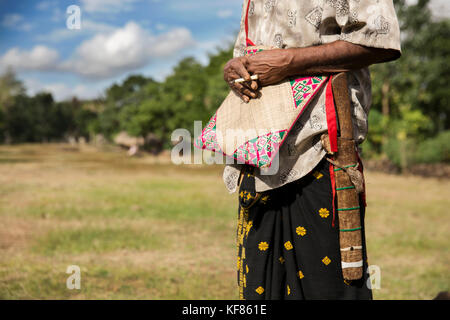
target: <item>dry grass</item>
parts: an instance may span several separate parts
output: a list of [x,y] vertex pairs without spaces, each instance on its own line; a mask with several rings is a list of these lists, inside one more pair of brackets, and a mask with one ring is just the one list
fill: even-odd
[[[227,194],[221,182],[221,166],[172,166],[164,156],[156,159],[148,157],[130,159],[116,149],[100,150],[90,147],[77,148],[66,145],[23,145],[0,147],[0,279],[0,298],[7,299],[237,299],[235,267],[235,229],[236,209],[235,196]],[[431,299],[441,290],[449,290],[450,282],[448,242],[449,216],[448,212],[450,184],[449,180],[441,180],[396,176],[368,172],[366,176],[369,205],[367,210],[366,223],[370,263],[381,267],[381,289],[374,292],[376,299]],[[65,269],[70,265],[80,265],[82,274],[82,290],[67,290]]]

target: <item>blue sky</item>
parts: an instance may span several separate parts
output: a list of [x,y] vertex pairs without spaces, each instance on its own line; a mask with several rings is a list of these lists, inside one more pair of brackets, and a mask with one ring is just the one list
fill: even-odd
[[[193,56],[203,63],[207,61],[207,53],[213,51],[215,47],[234,41],[239,25],[243,0],[26,0],[0,0],[0,74],[9,66],[14,69],[27,88],[29,95],[43,90],[51,92],[58,101],[75,95],[82,98],[93,98],[102,94],[111,83],[121,81],[131,74],[139,73],[161,80],[171,72],[173,66],[183,57]],[[78,5],[81,10],[81,30],[69,30],[66,26],[67,15],[66,10],[71,5]],[[450,0],[432,0],[432,9],[438,15],[449,16]],[[410,4],[417,0],[408,0]]]
[[[239,26],[242,4],[242,0],[197,0],[193,1],[173,0],[62,0],[12,1],[0,0],[0,73],[10,65],[25,84],[30,95],[43,90],[52,92],[57,100],[65,99],[75,95],[85,98],[95,98],[114,82],[121,81],[131,74],[140,73],[160,80],[167,76],[178,61],[187,56],[194,56],[201,62],[207,62],[207,53],[213,51],[217,47],[233,41]],[[66,27],[67,9],[71,5],[78,5],[81,10],[81,30],[71,30]]]

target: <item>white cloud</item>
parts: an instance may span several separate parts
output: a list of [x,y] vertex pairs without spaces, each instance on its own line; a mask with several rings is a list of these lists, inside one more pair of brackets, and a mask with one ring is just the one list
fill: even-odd
[[430,8],[435,17],[439,19],[449,18],[450,16],[450,4],[448,0],[431,0],[429,6]]
[[[175,28],[158,35],[153,34],[131,21],[121,28],[116,28],[106,25],[85,22],[89,29],[103,31],[98,33],[90,39],[83,42],[77,47],[72,57],[62,61],[57,51],[46,46],[39,45],[28,51],[15,48],[8,50],[0,59],[0,69],[10,66],[19,71],[27,71],[31,70],[69,72],[91,78],[103,79],[115,76],[144,67],[158,59],[165,58],[179,54],[181,50],[195,47],[196,43],[193,39],[191,32],[185,28]],[[61,34],[56,33],[51,36],[60,39],[67,37],[67,33],[61,32]]]
[[176,0],[166,1],[168,6],[173,10],[178,11],[182,11],[184,12],[191,11],[203,14],[207,12],[213,13],[219,10],[228,10],[234,8],[234,9],[239,8],[242,4],[242,0],[229,0],[225,1],[221,0],[198,0],[194,1]]
[[60,42],[66,40],[79,36],[82,34],[81,30],[70,30],[66,28],[62,28],[60,29],[55,29],[50,32],[47,34],[42,34],[36,35],[35,40],[39,41]]
[[33,70],[54,70],[58,68],[59,59],[59,55],[57,51],[42,45],[38,45],[29,51],[22,50],[16,47],[9,50],[0,58],[0,69],[3,68],[11,67],[16,70],[22,71]]
[[6,27],[14,27],[24,20],[23,16],[19,14],[8,14],[4,16],[2,20],[2,25]]
[[189,46],[191,46],[195,43],[189,30],[185,28],[177,28],[169,31],[156,37],[157,38],[150,36],[149,39],[152,43],[148,47],[150,55],[154,57],[162,57],[169,56]]
[[87,19],[83,19],[81,22],[81,30],[86,30],[90,32],[101,33],[114,31],[115,27],[109,24],[95,22],[91,20]]
[[157,23],[155,26],[156,29],[160,31],[167,29],[167,25],[166,25],[162,23]]
[[51,11],[50,21],[54,22],[61,22],[65,20],[66,16],[66,12],[60,9],[59,5],[57,0],[47,0],[39,2],[36,6],[36,10],[37,9],[41,11]]
[[106,33],[114,31],[117,28],[108,24],[102,23],[98,23],[88,19],[81,19],[81,29],[75,29],[71,30],[66,28],[53,29],[50,33],[37,35],[34,39],[38,41],[43,41],[58,42],[74,38],[79,36],[86,35],[90,35],[98,33]]
[[6,28],[19,30],[22,31],[30,31],[33,27],[31,23],[27,22],[27,21],[22,15],[18,14],[6,14],[3,18],[1,22],[1,25]]
[[69,86],[65,84],[61,83],[50,83],[46,84],[38,79],[34,78],[28,78],[23,80],[25,85],[28,95],[34,95],[41,92],[47,92],[51,93],[56,101],[62,101],[70,99],[73,97],[76,97],[80,99],[94,99],[100,97],[104,91],[103,87],[94,86],[90,85],[90,86],[81,84],[74,86]]
[[117,13],[121,11],[129,11],[133,9],[133,3],[134,3],[140,0],[81,0],[82,7],[86,12],[93,13]]
[[[442,19],[449,18],[450,16],[450,4],[448,0],[431,0],[428,5],[428,6],[432,13],[434,17],[438,19]],[[417,5],[418,1],[419,0],[406,0],[406,4],[409,5]]]
[[217,12],[217,16],[220,18],[228,18],[232,16],[233,15],[233,11],[229,9],[223,9],[225,10],[220,10]]
[[58,4],[56,0],[46,0],[39,2],[36,6],[37,9],[43,11],[45,11],[49,9],[57,6]]
[[67,61],[63,63],[62,68],[88,77],[99,78],[105,78],[120,74],[126,71],[136,69],[144,66],[151,62],[152,59],[169,56],[194,43],[190,31],[184,28],[173,29],[165,33],[158,36],[154,36],[134,22],[129,22],[122,28],[120,28],[109,34],[99,34],[91,39],[84,42],[77,48],[74,56]]

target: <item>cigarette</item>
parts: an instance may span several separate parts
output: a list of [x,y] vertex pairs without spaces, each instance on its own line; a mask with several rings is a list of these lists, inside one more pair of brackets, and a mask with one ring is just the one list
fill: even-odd
[[[246,82],[246,80],[242,78],[240,78],[235,80],[234,79],[234,83],[239,83]],[[249,78],[251,78],[251,80],[256,80],[258,79],[258,75],[253,75]]]

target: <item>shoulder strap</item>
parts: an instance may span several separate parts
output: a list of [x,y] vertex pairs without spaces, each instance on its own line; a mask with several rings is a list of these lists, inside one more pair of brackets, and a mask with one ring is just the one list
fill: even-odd
[[251,3],[252,0],[248,0],[247,11],[246,9],[245,24],[246,42],[246,46],[255,46],[255,44],[249,39],[248,34],[248,21],[249,11]]

